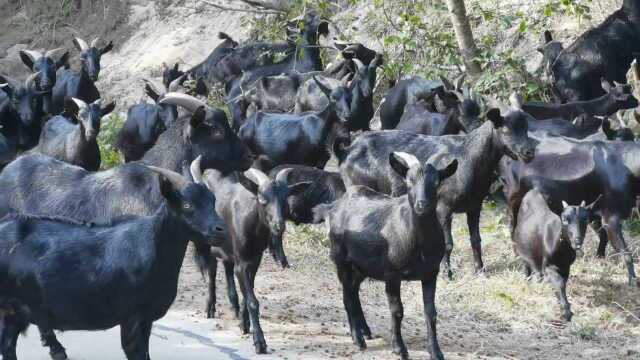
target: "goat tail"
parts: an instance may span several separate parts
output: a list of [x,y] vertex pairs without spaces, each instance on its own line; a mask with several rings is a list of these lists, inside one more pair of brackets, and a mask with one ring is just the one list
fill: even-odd
[[222,40],[233,40],[232,37],[224,32],[219,32],[218,34],[218,38]]

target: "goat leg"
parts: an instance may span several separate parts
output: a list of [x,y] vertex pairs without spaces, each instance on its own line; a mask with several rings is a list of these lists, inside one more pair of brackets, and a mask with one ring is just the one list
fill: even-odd
[[15,313],[13,314],[5,314],[2,320],[3,324],[2,329],[2,335],[0,340],[0,344],[2,352],[2,360],[17,360],[16,349],[19,334],[27,329],[28,325],[25,318],[19,313]]
[[353,288],[354,284],[352,270],[348,265],[340,264],[342,265],[337,265],[337,273],[343,289],[343,303],[346,311],[350,329],[350,333],[354,344],[358,346],[362,350],[366,349],[366,343],[363,336],[361,326],[360,328],[356,314],[357,312],[356,307],[357,307],[355,299],[357,296]]
[[632,255],[628,249],[621,230],[621,221],[619,215],[608,215],[604,219],[608,236],[617,253],[620,253],[623,257],[627,268],[629,285],[636,287],[638,286],[636,275],[635,273]]
[[401,331],[401,327],[403,316],[403,305],[401,299],[401,295],[400,291],[401,287],[401,282],[398,280],[393,280],[385,282],[385,289],[391,314],[392,342],[393,353],[401,356],[402,359],[409,359],[406,346],[402,338]]
[[209,285],[209,291],[207,303],[205,311],[207,315],[207,318],[215,318],[216,310],[216,288],[217,266],[218,262],[216,258],[212,256],[210,260],[208,265]]
[[570,305],[567,298],[566,291],[566,285],[567,279],[560,274],[558,268],[555,266],[545,266],[545,272],[547,279],[550,283],[554,289],[557,297],[559,301],[563,319],[568,322],[571,321],[573,314],[570,309]]
[[235,315],[235,318],[239,318],[239,313],[240,309],[238,301],[238,296],[235,283],[234,276],[234,266],[233,262],[228,261],[224,261],[223,264],[225,269],[225,273],[227,286],[227,294],[231,309]]
[[437,339],[436,324],[437,318],[437,314],[435,306],[435,297],[437,276],[437,272],[428,278],[422,280],[423,301],[427,331],[427,341],[428,351],[430,354],[432,360],[444,360],[444,356],[440,349]]
[[447,279],[452,280],[453,276],[453,273],[451,269],[451,255],[453,248],[453,241],[451,233],[452,216],[451,212],[447,209],[443,207],[438,206],[437,213],[438,220],[442,228],[445,240],[445,254],[442,260],[443,275],[447,277]]
[[482,260],[481,239],[479,225],[480,217],[480,213],[481,209],[475,209],[466,213],[467,222],[470,235],[470,242],[473,253],[475,265],[475,272],[480,273],[484,271],[484,265]]
[[254,282],[261,258],[248,260],[241,260],[235,269],[237,274],[241,279],[241,285],[244,289],[243,293],[245,296],[246,306],[248,313],[251,327],[253,330],[253,340],[256,354],[265,354],[267,351],[267,347],[263,332],[259,320],[259,303],[254,292]]
[[125,353],[128,360],[149,360],[149,340],[151,332],[152,323],[148,321],[136,318],[132,318],[121,325],[121,345]]
[[63,360],[67,359],[67,355],[64,347],[60,343],[57,339],[53,330],[42,326],[38,326],[40,334],[42,346],[49,347],[50,351],[50,355],[53,360]]

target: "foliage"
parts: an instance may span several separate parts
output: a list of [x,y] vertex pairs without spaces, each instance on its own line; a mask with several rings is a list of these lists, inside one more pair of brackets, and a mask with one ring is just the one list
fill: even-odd
[[103,119],[100,132],[98,138],[98,142],[100,150],[102,163],[101,166],[102,169],[108,169],[123,163],[123,160],[115,145],[116,145],[117,136],[118,132],[122,127],[125,121],[125,119],[119,114],[112,113],[108,118]]

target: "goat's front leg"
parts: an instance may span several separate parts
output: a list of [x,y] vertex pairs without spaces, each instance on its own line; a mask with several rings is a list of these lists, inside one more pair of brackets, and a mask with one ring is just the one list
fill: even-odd
[[217,266],[218,262],[216,258],[212,256],[208,263],[209,291],[207,303],[205,311],[207,315],[207,318],[215,318],[216,310],[216,288]]
[[437,273],[422,281],[423,302],[427,331],[427,342],[428,350],[433,360],[444,360],[444,356],[440,349],[437,338],[436,326],[437,316],[435,305],[435,298]]
[[149,342],[152,326],[152,322],[136,318],[132,318],[121,325],[121,345],[125,353],[128,360],[150,360],[149,351]]
[[563,319],[568,322],[571,321],[573,314],[570,309],[570,305],[567,298],[566,292],[566,288],[567,278],[566,278],[560,274],[559,269],[555,266],[550,265],[545,267],[545,274],[547,279],[550,283],[554,289],[557,297],[559,301]]
[[50,355],[53,360],[63,360],[67,359],[67,355],[65,349],[57,339],[53,330],[42,326],[38,326],[40,334],[42,346],[49,347]]
[[391,314],[392,342],[393,353],[401,356],[402,359],[409,359],[405,343],[402,338],[401,329],[403,314],[403,305],[401,299],[401,295],[400,291],[401,287],[401,280],[393,280],[385,282],[385,288],[387,296],[389,307]]
[[357,309],[356,293],[353,288],[354,283],[353,278],[353,272],[349,264],[337,264],[337,273],[343,289],[343,303],[346,311],[350,329],[350,333],[354,344],[358,346],[362,350],[366,349],[366,343],[363,336],[362,328],[359,324],[357,313],[358,313]]
[[363,311],[359,295],[360,288],[361,284],[364,279],[360,276],[354,276],[354,282],[353,286],[355,305],[355,315],[363,335],[368,339],[372,339],[371,331],[366,321]]
[[233,262],[229,261],[224,261],[223,263],[225,271],[226,282],[227,286],[227,294],[231,309],[233,312],[236,318],[238,318],[240,309],[239,304],[237,291],[235,283],[234,274],[234,266]]
[[[253,340],[256,354],[265,354],[267,351],[267,347],[263,332],[260,325],[259,316],[259,303],[255,295],[254,288],[254,280],[261,261],[261,258],[247,260],[245,259],[239,261],[239,262],[235,267],[236,275],[239,279],[242,290],[244,296],[243,303],[245,303],[246,309],[248,313],[251,327],[253,330]],[[246,322],[246,316],[243,316],[243,322]]]

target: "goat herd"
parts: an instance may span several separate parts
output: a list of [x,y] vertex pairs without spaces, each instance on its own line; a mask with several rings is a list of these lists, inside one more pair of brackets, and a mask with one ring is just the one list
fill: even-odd
[[[482,99],[464,88],[463,83],[413,77],[400,80],[391,88],[380,107],[381,131],[369,130],[375,111],[373,93],[382,56],[358,43],[335,43],[343,58],[325,70],[320,59],[318,37],[329,33],[328,23],[312,12],[287,24],[288,42],[239,44],[223,33],[221,43],[203,63],[187,71],[164,65],[163,81],[167,93],[148,81],[144,89],[154,102],[133,105],[116,143],[127,163],[100,172],[100,152],[96,140],[102,117],[114,109],[115,103],[104,104],[96,87],[101,57],[112,49],[111,43],[101,49],[98,41],[73,40],[82,60],[79,73],[69,67],[69,53],[21,51],[21,60],[33,71],[25,83],[0,75],[0,149],[4,167],[0,175],[0,344],[3,360],[16,359],[16,340],[29,324],[36,324],[53,360],[67,357],[53,330],[101,330],[120,325],[122,346],[128,359],[149,360],[149,339],[153,322],[166,314],[176,295],[179,274],[189,240],[194,243],[198,264],[209,273],[210,295],[206,308],[209,318],[216,313],[215,279],[218,259],[224,263],[229,298],[245,334],[252,331],[256,354],[267,352],[253,283],[265,250],[269,249],[280,266],[288,266],[282,240],[286,219],[299,223],[326,223],[353,343],[363,350],[371,334],[358,296],[364,278],[384,281],[392,318],[392,349],[401,358],[409,358],[401,333],[403,309],[400,293],[401,281],[421,280],[429,351],[432,359],[444,359],[436,338],[435,290],[441,263],[446,277],[451,278],[452,214],[466,213],[476,272],[483,270],[479,222],[483,201],[495,182],[502,185],[507,202],[515,251],[525,262],[526,274],[545,275],[557,292],[563,317],[568,322],[572,316],[565,290],[570,268],[582,246],[588,223],[600,234],[599,256],[604,256],[608,240],[627,265],[629,284],[637,285],[632,256],[624,240],[620,224],[630,215],[640,191],[640,146],[629,128],[613,129],[607,118],[621,110],[639,107],[625,78],[630,67],[640,76],[633,54],[640,51],[640,1],[625,0],[623,7],[565,49],[546,32],[542,52],[558,103],[524,103],[514,95],[510,110],[482,109]],[[215,86],[223,86],[232,118],[198,98]],[[338,161],[340,173],[323,171],[332,153]],[[240,304],[236,290],[236,278],[243,296]],[[286,56],[276,62],[272,54],[280,52]],[[178,92],[185,87],[193,91],[193,96]]]

